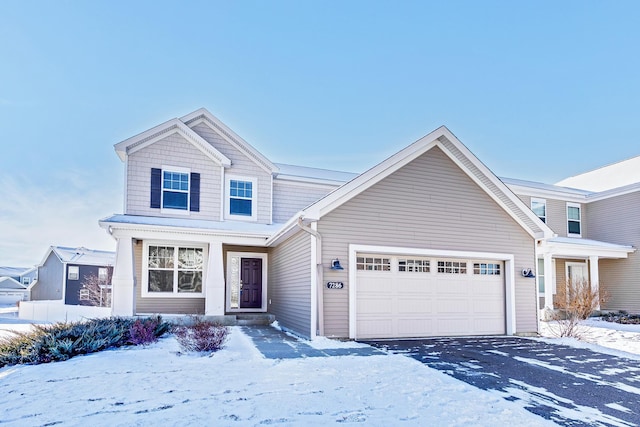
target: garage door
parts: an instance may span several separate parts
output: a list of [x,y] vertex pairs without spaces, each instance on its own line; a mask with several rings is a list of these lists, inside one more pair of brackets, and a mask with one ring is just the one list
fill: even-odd
[[388,255],[356,254],[356,335],[358,339],[377,338],[479,335],[505,334],[505,292],[504,263],[500,261],[459,259]]

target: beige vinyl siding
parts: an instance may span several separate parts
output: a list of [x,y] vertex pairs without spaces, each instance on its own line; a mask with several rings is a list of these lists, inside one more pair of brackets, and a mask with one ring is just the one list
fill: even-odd
[[[635,192],[599,201],[589,203],[587,221],[588,238],[612,243],[632,246],[636,249],[640,248],[640,192]],[[603,309],[614,310],[625,310],[636,313],[640,313],[640,255],[637,250],[624,259],[618,260],[609,260],[603,259],[599,261],[600,275],[600,286],[606,293],[608,297],[602,306]]]
[[311,333],[311,305],[311,239],[308,233],[301,231],[276,247],[271,249],[269,253],[269,275],[268,298],[270,302],[268,311],[275,316],[280,325],[305,337],[310,337]]
[[344,259],[342,272],[324,268],[324,281],[343,281],[346,288],[340,292],[324,289],[324,306],[325,332],[327,336],[348,337],[348,244],[359,244],[448,250],[489,252],[513,254],[515,259],[516,332],[532,332],[537,330],[535,279],[523,278],[518,272],[523,268],[535,268],[534,239],[441,151],[436,147],[325,216],[319,221],[318,230],[323,237],[323,265],[329,266],[332,258]]
[[232,161],[231,167],[225,169],[225,175],[232,175],[240,177],[253,178],[257,179],[257,191],[258,195],[257,206],[257,223],[271,223],[271,174],[261,167],[258,164],[228,142],[206,124],[202,123],[191,128],[197,133],[219,151]]
[[205,310],[205,302],[204,298],[142,298],[141,294],[141,290],[145,283],[142,273],[142,269],[143,241],[138,241],[134,246],[134,257],[136,277],[136,314],[204,314]]
[[274,179],[273,192],[274,204],[273,221],[276,223],[284,223],[290,219],[293,215],[326,195],[331,191],[338,187],[332,186],[313,186],[293,183],[286,181],[280,181]]
[[62,285],[63,287],[64,271],[64,265],[56,255],[52,251],[45,261],[42,266],[38,267],[38,281],[31,291],[31,300],[62,300],[63,296]]
[[[220,220],[220,191],[222,187],[220,183],[221,167],[181,136],[177,134],[173,134],[161,140],[129,155],[127,165],[127,199],[126,214],[213,220]],[[152,168],[162,168],[163,165],[168,166],[188,168],[193,172],[200,173],[200,212],[195,212],[172,214],[150,208],[150,181]]]
[[[546,200],[546,223],[558,236],[567,237],[568,226],[567,215],[567,200],[552,199],[543,197],[533,197],[533,198]],[[581,234],[584,238],[587,225],[585,222],[586,212],[586,205],[580,203],[582,220],[581,223]],[[522,195],[517,195],[530,209],[532,196]]]

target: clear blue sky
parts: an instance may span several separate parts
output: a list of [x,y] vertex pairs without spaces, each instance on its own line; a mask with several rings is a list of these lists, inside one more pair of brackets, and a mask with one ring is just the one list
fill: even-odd
[[273,161],[361,172],[444,123],[497,175],[552,183],[571,175],[640,154],[640,1],[384,1],[0,1],[0,265],[32,265],[39,262],[50,244],[113,249],[114,244],[97,224],[98,219],[122,210],[123,168],[113,149],[113,144],[167,120],[204,106]]

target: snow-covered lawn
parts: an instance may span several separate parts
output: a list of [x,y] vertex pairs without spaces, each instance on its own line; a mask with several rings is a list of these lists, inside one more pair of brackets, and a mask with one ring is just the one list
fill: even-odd
[[[65,362],[34,366],[16,366],[0,368],[0,426],[85,425],[133,426],[140,425],[185,426],[193,425],[256,426],[275,424],[289,426],[341,423],[382,426],[401,425],[493,426],[498,425],[536,426],[553,424],[524,410],[522,401],[508,402],[495,393],[479,390],[402,355],[324,357],[275,360],[265,359],[239,327],[233,327],[227,347],[209,357],[180,353],[178,343],[171,335],[148,347],[132,347],[77,357]],[[610,351],[601,347],[621,339],[630,340],[637,344],[640,327],[630,332],[591,326],[595,350]],[[319,347],[353,346],[355,344],[321,340],[314,344]],[[10,319],[0,319],[0,329],[23,328],[27,325],[12,324]],[[583,345],[573,340],[553,340],[572,345]],[[627,351],[633,347],[622,345]]]

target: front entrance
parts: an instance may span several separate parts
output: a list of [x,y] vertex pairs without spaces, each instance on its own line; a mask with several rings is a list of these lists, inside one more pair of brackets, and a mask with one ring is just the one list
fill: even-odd
[[241,261],[240,288],[240,308],[262,308],[262,258],[242,258]]

